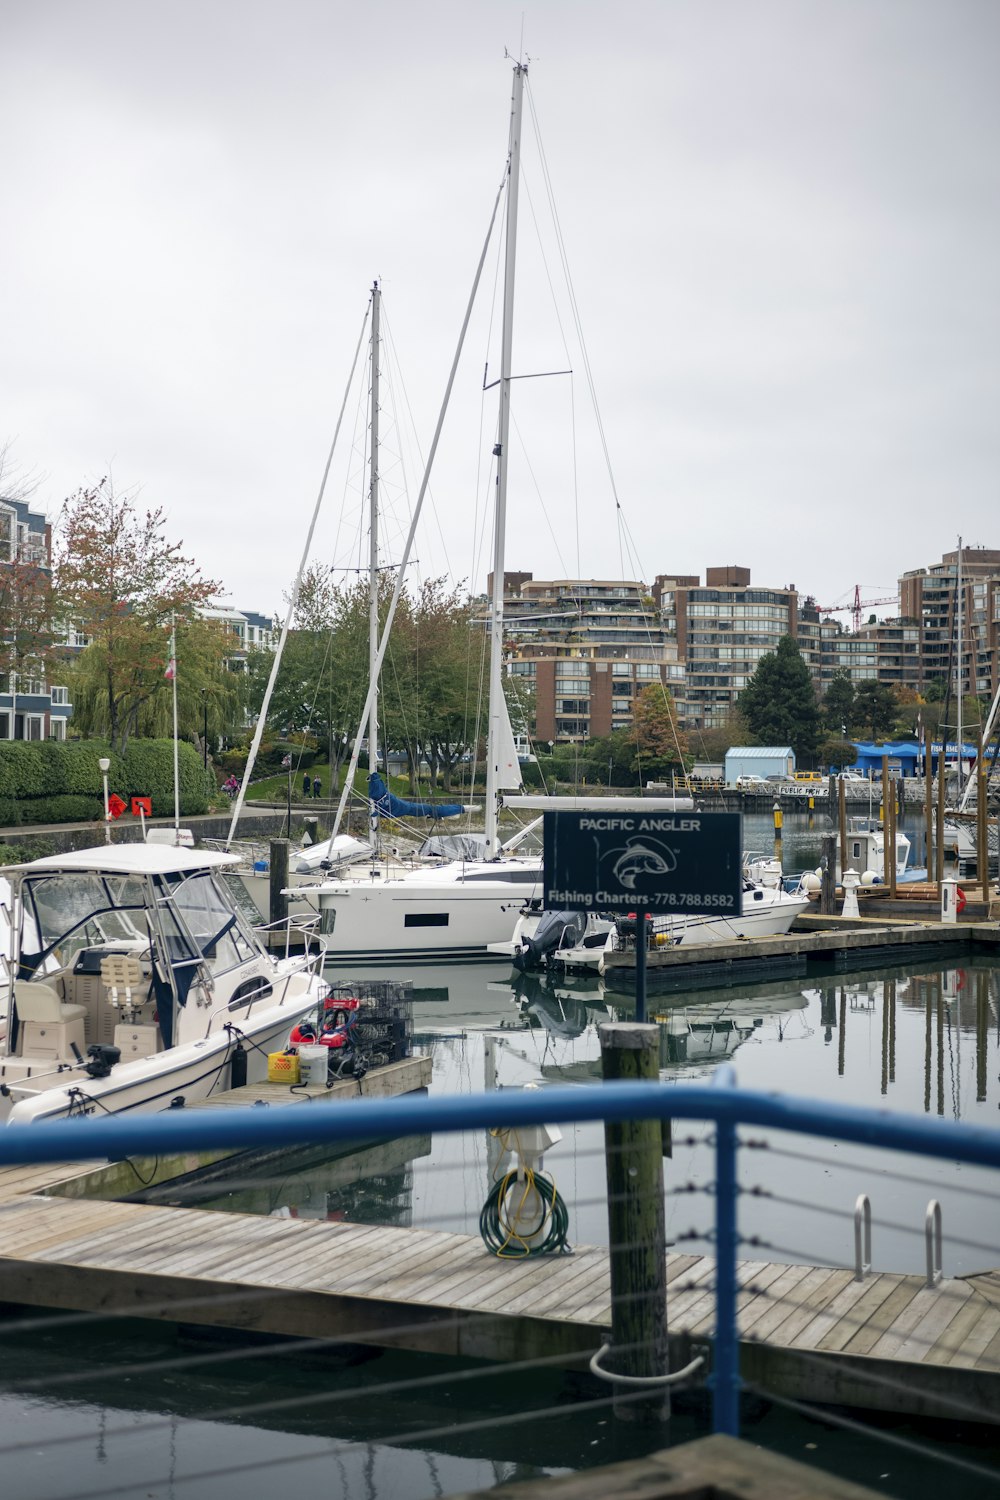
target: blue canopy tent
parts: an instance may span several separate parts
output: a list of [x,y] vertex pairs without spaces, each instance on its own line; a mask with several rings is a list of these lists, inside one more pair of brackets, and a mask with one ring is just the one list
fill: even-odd
[[888,758],[890,772],[905,777],[914,777],[920,770],[920,747],[914,740],[879,744],[868,742],[852,742],[857,753],[855,768],[866,776],[881,776],[883,758]]

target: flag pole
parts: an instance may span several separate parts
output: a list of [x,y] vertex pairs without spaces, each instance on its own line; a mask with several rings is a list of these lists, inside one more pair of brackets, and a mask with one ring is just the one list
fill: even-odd
[[171,620],[171,675],[173,722],[173,759],[175,844],[179,844],[179,770],[178,725],[177,675],[176,638],[176,616],[172,611]]

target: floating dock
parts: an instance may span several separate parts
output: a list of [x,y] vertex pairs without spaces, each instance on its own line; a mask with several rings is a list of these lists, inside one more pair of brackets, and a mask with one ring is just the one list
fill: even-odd
[[[607,1339],[611,1323],[609,1258],[606,1249],[579,1246],[572,1255],[498,1260],[474,1237],[446,1232],[38,1196],[54,1187],[45,1177],[58,1169],[23,1168],[4,1173],[0,1203],[0,1298],[3,1302],[368,1344],[498,1361],[557,1358],[578,1366]],[[930,1290],[922,1276],[875,1272],[859,1283],[850,1269],[747,1260],[739,1265],[741,1364],[744,1379],[782,1396],[930,1416],[1000,1423],[1000,1271],[946,1280]],[[716,1267],[713,1258],[668,1253],[668,1310],[673,1366],[688,1362],[693,1350],[711,1356]]]
[[[773,978],[803,976],[816,967],[841,971],[869,965],[921,962],[976,952],[995,955],[1000,949],[1000,925],[991,922],[963,923],[922,922],[911,919],[888,922],[883,918],[862,915],[852,919],[808,914],[797,919],[799,929],[786,935],[649,949],[646,960],[647,982],[650,990],[686,990]],[[607,988],[628,993],[635,991],[635,950],[626,950],[606,955],[604,977]]]

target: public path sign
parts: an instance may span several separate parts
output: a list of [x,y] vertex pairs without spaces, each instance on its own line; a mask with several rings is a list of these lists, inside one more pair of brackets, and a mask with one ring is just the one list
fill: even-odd
[[646,913],[656,916],[711,914],[739,918],[742,908],[742,814],[729,812],[613,812],[573,811],[544,813],[544,904],[547,909]]

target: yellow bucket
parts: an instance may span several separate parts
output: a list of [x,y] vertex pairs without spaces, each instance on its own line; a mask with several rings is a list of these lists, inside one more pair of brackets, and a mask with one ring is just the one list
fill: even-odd
[[268,1054],[268,1082],[283,1083],[290,1085],[297,1085],[300,1081],[300,1062],[297,1054],[284,1052]]

